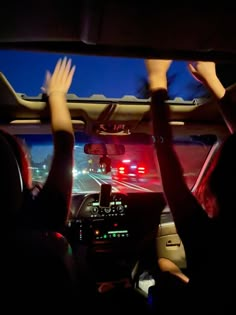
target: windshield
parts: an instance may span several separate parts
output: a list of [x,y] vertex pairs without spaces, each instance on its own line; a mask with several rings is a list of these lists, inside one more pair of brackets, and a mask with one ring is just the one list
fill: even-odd
[[[147,142],[132,141],[124,143],[125,149],[125,155],[109,156],[111,160],[109,172],[104,172],[105,166],[100,164],[100,156],[84,154],[84,143],[91,143],[90,139],[85,134],[81,134],[76,137],[75,152],[75,163],[73,171],[74,184],[72,193],[99,191],[101,183],[112,183],[113,191],[132,192],[151,192],[162,191],[157,161],[152,142]],[[147,75],[144,60],[137,58],[131,58],[72,55],[68,55],[76,66],[76,73],[69,92],[72,102],[75,95],[79,98],[89,98],[94,95],[93,99],[101,99],[101,94],[108,98],[115,98],[122,99],[126,95],[134,97],[138,103],[138,99],[145,100],[149,97],[147,86]],[[38,98],[39,101],[46,70],[53,71],[53,67],[61,54],[55,53],[0,50],[0,69],[15,91],[25,99]],[[196,99],[208,98],[209,94],[200,82],[194,79],[188,70],[186,61],[174,61],[167,74],[169,99],[175,102],[176,106],[180,104],[186,106],[195,104]],[[188,186],[192,188],[213,144],[198,137],[187,137],[175,138],[174,143],[176,151],[180,159]],[[29,151],[34,182],[45,182],[50,166],[53,148],[51,135],[21,135]],[[226,86],[233,82],[230,77],[226,75],[226,70],[235,68],[223,64],[217,66],[220,78]]]
[[[101,156],[88,154],[84,153],[84,146],[86,142],[96,141],[82,132],[78,132],[75,137],[76,141],[74,151],[74,157],[75,161],[73,171],[73,193],[99,192],[101,184],[106,183],[111,184],[114,192],[130,193],[135,192],[161,192],[162,188],[159,174],[157,161],[151,137],[149,142],[143,143],[140,136],[135,140],[132,138],[124,141],[125,153],[122,155],[114,155],[108,156],[111,161],[111,169],[106,173],[100,162]],[[210,136],[194,137],[194,136],[183,137],[175,138],[174,143],[176,151],[180,159],[183,168],[186,181],[189,187],[192,188],[207,156],[216,138]],[[23,141],[28,151],[31,162],[32,174],[34,183],[44,183],[48,175],[52,159],[53,150],[52,135],[18,135]]]

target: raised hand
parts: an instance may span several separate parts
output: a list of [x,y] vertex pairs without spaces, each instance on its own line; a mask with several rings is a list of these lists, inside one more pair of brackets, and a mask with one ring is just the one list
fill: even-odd
[[47,94],[48,96],[55,92],[60,93],[66,94],[68,91],[71,85],[75,70],[76,66],[72,66],[71,67],[72,63],[71,59],[67,59],[67,57],[64,57],[63,60],[59,59],[52,74],[48,71],[46,72],[46,76],[44,85],[42,88],[43,92]]
[[204,84],[209,91],[218,99],[221,99],[224,95],[225,93],[225,89],[217,76],[216,71],[216,66],[214,62],[202,61],[195,61],[197,62],[192,62],[188,64],[188,68],[193,77]]
[[188,64],[188,68],[190,72],[194,77],[196,79],[204,84],[205,84],[211,80],[216,78],[216,67],[214,62],[202,61],[198,61],[196,62],[192,62]]
[[150,89],[153,90],[162,88],[167,89],[167,72],[172,62],[172,60],[164,60],[152,59],[148,59],[144,61],[146,62],[145,63],[148,75],[149,85],[150,83]]
[[152,59],[149,59],[145,60],[146,67],[149,75],[156,74],[166,74],[172,62],[172,60],[166,60]]

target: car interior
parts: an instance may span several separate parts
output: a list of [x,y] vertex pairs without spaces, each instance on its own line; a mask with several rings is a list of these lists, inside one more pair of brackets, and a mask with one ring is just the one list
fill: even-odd
[[[71,92],[67,96],[67,104],[71,114],[75,137],[72,199],[68,221],[63,234],[56,231],[27,231],[20,229],[7,229],[7,242],[17,247],[10,260],[5,259],[8,272],[5,294],[14,296],[20,309],[26,310],[26,304],[32,302],[31,311],[41,307],[44,312],[46,305],[80,307],[95,309],[105,314],[140,311],[146,314],[150,313],[148,294],[150,286],[158,285],[158,257],[167,258],[173,262],[184,272],[188,271],[183,243],[178,235],[170,210],[164,198],[154,145],[150,111],[150,97],[127,95],[120,97],[109,97],[95,93],[85,98]],[[38,5],[44,9],[35,11],[30,2],[24,1],[12,8],[7,3],[1,10],[0,51],[15,51],[16,55],[24,52],[41,55],[77,55],[103,57],[126,58],[132,59],[157,58],[178,60],[212,60],[223,65],[236,62],[236,41],[234,37],[234,11],[216,7],[215,10],[156,8],[155,4],[145,5],[141,2],[78,1],[76,10],[71,1],[57,3],[41,1]],[[174,137],[174,145],[182,166],[188,187],[195,193],[221,143],[229,133],[212,97],[185,100],[181,97],[167,100],[171,111],[170,122]],[[40,189],[46,180],[50,168],[53,149],[53,142],[50,125],[50,117],[44,93],[29,95],[22,90],[16,90],[6,74],[0,69],[0,127],[19,138],[28,150],[34,185]],[[1,172],[15,179],[14,186],[1,181],[2,201],[5,222],[14,222],[14,214],[18,210],[22,194],[21,176],[13,155],[9,147],[0,134],[1,158]],[[230,84],[232,90],[236,89],[236,77]],[[102,155],[109,158],[101,163]],[[21,75],[15,68],[15,76]]]

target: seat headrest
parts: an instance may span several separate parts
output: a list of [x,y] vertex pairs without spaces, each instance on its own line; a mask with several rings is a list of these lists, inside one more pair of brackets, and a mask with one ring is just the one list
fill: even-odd
[[10,218],[15,215],[18,210],[19,210],[22,203],[23,195],[23,189],[22,180],[18,164],[13,152],[10,146],[4,136],[0,134],[0,207],[2,212],[1,215],[3,219],[3,217]]

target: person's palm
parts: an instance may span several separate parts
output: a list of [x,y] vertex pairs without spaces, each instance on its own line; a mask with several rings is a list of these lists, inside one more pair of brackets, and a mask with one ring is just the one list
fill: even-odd
[[151,59],[147,59],[149,60],[145,60],[146,67],[149,74],[150,75],[162,74],[166,74],[172,62],[172,60],[165,60]]
[[71,67],[71,59],[67,59],[66,56],[63,60],[59,59],[52,74],[48,71],[46,72],[46,76],[44,85],[42,88],[43,92],[49,95],[53,92],[60,92],[66,94],[70,88],[73,77],[75,70],[75,66]]
[[196,62],[190,63],[188,64],[188,68],[190,72],[196,80],[200,81],[200,82],[204,83],[210,80],[216,76],[216,69],[215,64],[214,62],[202,61],[198,61]]

